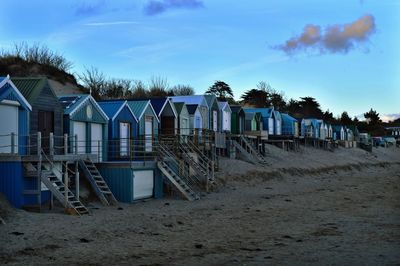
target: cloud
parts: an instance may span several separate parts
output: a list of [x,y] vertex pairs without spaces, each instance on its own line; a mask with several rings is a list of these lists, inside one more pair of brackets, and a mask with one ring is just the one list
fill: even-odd
[[364,15],[352,23],[340,25],[327,26],[323,32],[320,26],[316,25],[306,25],[300,35],[287,40],[284,44],[273,47],[273,48],[281,50],[290,55],[298,52],[310,50],[316,50],[321,53],[346,53],[360,44],[367,42],[376,29],[375,20],[372,15]]
[[109,22],[95,22],[83,24],[86,26],[107,26],[122,25],[135,24],[139,24],[138,22],[134,21],[113,21]]
[[192,9],[201,8],[205,6],[201,0],[151,0],[149,1],[148,1],[144,8],[144,10],[145,14],[150,16],[159,14],[165,12],[169,9]]
[[75,11],[75,15],[78,16],[89,16],[96,15],[100,13],[101,13],[103,6],[104,8],[105,2],[104,0],[100,0],[98,1],[93,1],[88,3],[88,2],[81,3],[76,7]]
[[393,114],[385,114],[381,115],[381,120],[384,122],[393,121],[399,118],[400,118],[400,113],[395,113]]

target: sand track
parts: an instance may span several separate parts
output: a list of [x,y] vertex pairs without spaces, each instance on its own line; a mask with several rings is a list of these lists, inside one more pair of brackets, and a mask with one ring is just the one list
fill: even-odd
[[[182,265],[219,265],[311,264],[397,264],[400,259],[400,150],[378,150],[371,155],[360,151],[340,150],[334,153],[317,151],[315,156],[310,149],[302,153],[302,158],[296,160],[295,155],[270,148],[270,157],[277,161],[274,167],[258,167],[241,161],[225,159],[221,161],[220,185],[200,200],[192,203],[178,199],[151,200],[134,204],[120,204],[122,210],[115,207],[99,207],[95,202],[91,207],[92,215],[80,217],[69,216],[59,213],[31,213],[12,209],[6,218],[6,225],[0,225],[0,264],[19,265],[87,264]],[[285,167],[281,159],[285,157],[289,165]]]

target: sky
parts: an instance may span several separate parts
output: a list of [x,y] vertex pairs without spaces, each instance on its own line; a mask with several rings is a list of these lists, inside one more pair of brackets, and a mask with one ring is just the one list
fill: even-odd
[[109,77],[149,81],[152,76],[167,78],[169,85],[190,84],[198,94],[205,92],[216,80],[222,80],[230,85],[237,100],[247,90],[255,88],[258,82],[265,81],[278,91],[282,91],[287,99],[311,96],[317,99],[323,110],[329,109],[336,116],[346,110],[351,117],[360,116],[371,108],[378,111],[384,120],[400,117],[400,1],[396,0],[261,0],[257,1],[205,0],[72,0],[68,1],[56,0],[2,0],[0,22],[0,46],[4,49],[11,49],[13,44],[22,42],[43,44],[63,55],[75,64],[70,72],[78,74],[83,72],[85,68],[96,67]]

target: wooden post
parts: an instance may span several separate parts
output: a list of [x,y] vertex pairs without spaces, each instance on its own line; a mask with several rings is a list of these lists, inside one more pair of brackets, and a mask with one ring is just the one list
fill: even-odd
[[98,150],[98,162],[102,161],[100,160],[101,158],[101,149],[100,151],[101,144],[101,140],[98,140],[97,147],[98,145],[97,149],[98,148],[97,152]]
[[27,155],[30,155],[31,153],[31,147],[30,143],[31,145],[30,135],[28,135],[27,138]]
[[11,134],[11,152],[12,154],[16,153],[15,150],[15,134],[13,131]]
[[78,154],[78,136],[76,135],[74,135],[74,142],[75,150],[75,154]]
[[65,191],[64,189],[65,197],[65,208],[67,208],[68,204],[68,185],[69,187],[68,182],[69,184],[68,177],[68,170],[67,168],[68,166],[66,162],[65,167],[64,177]]
[[50,151],[50,155],[53,156],[54,154],[54,136],[53,132],[50,132],[49,139]]
[[54,196],[52,192],[50,192],[50,200],[49,209],[52,210],[54,206]]
[[79,166],[78,161],[76,161],[75,164],[75,195],[77,200],[79,200],[79,179],[80,181]]
[[40,155],[41,153],[41,132],[38,132],[37,135],[37,154]]
[[64,154],[67,155],[68,153],[68,135],[66,134],[64,134],[64,142],[63,140],[64,144]]

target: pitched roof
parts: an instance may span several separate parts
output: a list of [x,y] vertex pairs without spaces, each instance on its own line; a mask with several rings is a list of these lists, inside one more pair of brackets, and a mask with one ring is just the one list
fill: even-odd
[[198,107],[198,105],[196,104],[187,104],[186,106],[189,113],[189,114],[193,115],[196,111]]
[[64,114],[68,115],[71,117],[82,105],[88,101],[90,101],[93,105],[98,111],[105,120],[107,121],[110,119],[107,115],[98,104],[90,94],[75,94],[71,95],[62,95],[58,97],[59,101],[62,105],[64,109]]
[[231,112],[232,112],[232,111],[228,102],[222,102],[218,101],[218,106],[220,110],[227,109]]
[[175,103],[174,104],[175,108],[178,114],[180,114],[182,111],[185,105],[185,103],[181,102],[177,102]]
[[281,113],[282,121],[287,122],[298,122],[297,119],[296,119],[288,114],[286,113]]
[[142,117],[147,107],[150,106],[151,109],[155,116],[157,120],[158,121],[159,121],[158,117],[154,109],[151,104],[150,100],[131,100],[127,101],[128,106],[129,106],[137,120],[140,120]]
[[255,112],[261,113],[261,116],[264,117],[270,118],[274,113],[274,109],[272,108],[244,108],[245,113],[246,112],[248,112],[257,113]]
[[[45,78],[24,78],[14,77],[10,79],[12,80],[12,81],[26,99],[28,102],[32,104],[40,94],[42,90],[45,86],[47,83],[47,79]],[[53,93],[56,98],[54,91],[51,88],[50,86],[49,86]]]
[[232,105],[230,106],[232,113],[237,112],[238,112],[243,108],[239,105]]
[[208,107],[211,108],[211,107],[216,100],[217,102],[217,99],[215,95],[213,94],[205,94],[204,97],[206,100]]
[[[15,96],[16,96],[23,107],[29,109],[31,112],[32,108],[32,107],[26,99],[21,93],[19,90],[11,80],[9,76],[5,77],[0,77],[0,95],[7,92],[9,89],[13,91]],[[4,97],[7,97],[7,95],[4,95]]]
[[102,109],[107,115],[111,120],[115,120],[115,119],[118,115],[123,109],[126,106],[136,121],[137,121],[137,119],[135,115],[127,103],[127,101],[121,101],[117,100],[119,101],[102,101],[98,102],[99,105]]
[[204,96],[202,95],[190,95],[188,96],[172,96],[168,98],[170,98],[172,102],[183,102],[188,105],[188,104],[193,105],[191,104],[201,105],[203,102],[203,100],[206,105],[207,103]]

